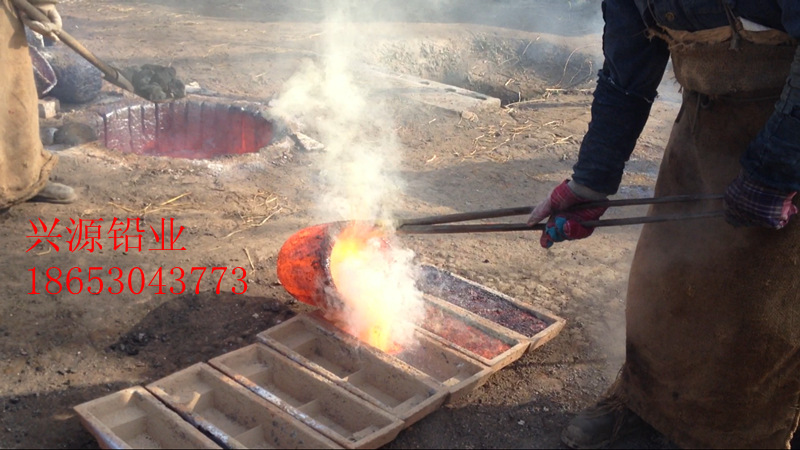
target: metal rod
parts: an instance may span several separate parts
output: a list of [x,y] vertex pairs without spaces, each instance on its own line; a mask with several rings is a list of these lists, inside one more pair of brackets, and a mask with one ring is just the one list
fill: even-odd
[[[530,206],[517,207],[443,215],[404,220],[400,221],[398,228],[414,225],[432,225],[483,219],[487,219],[530,214],[534,207]],[[613,207],[639,205],[714,200],[723,199],[723,194],[698,194],[696,195],[683,195],[647,198],[627,199],[605,200],[582,203],[565,210],[568,211],[599,207]]]
[[[396,230],[398,234],[447,234],[493,232],[528,231],[545,230],[545,224],[541,223],[533,225],[529,225],[525,223],[514,223],[512,224],[471,224],[449,225],[404,225]],[[690,220],[714,218],[724,216],[723,210],[697,213],[664,215],[658,216],[648,216],[590,221],[582,222],[585,227],[602,227],[628,225],[664,222],[669,221]]]
[[725,196],[722,194],[689,194],[687,195],[681,195],[658,197],[609,200],[605,200],[582,203],[573,206],[568,210],[577,210],[598,207],[611,207],[656,204],[690,202],[716,200],[721,200]]
[[528,206],[518,207],[483,211],[460,213],[445,215],[424,217],[416,219],[401,220],[399,227],[403,227],[411,225],[429,225],[458,222],[482,219],[486,219],[513,216],[532,213],[533,207]]

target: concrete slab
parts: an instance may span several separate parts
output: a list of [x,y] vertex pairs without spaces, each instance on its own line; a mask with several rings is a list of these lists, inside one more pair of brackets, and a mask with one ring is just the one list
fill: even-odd
[[393,440],[404,425],[400,419],[345,390],[333,382],[313,372],[263,344],[254,344],[212,359],[209,363],[253,392],[309,426],[347,448],[377,448]]
[[360,342],[327,322],[323,322],[304,313],[259,334],[258,339],[293,360],[326,377],[345,389],[382,408],[403,420],[409,426],[432,412],[444,403],[449,393],[445,387],[425,374],[401,361]]
[[74,407],[83,425],[97,440],[101,448],[222,448],[161,403],[142,387],[134,387],[78,405]]
[[225,448],[342,448],[335,443],[255,394],[251,392],[207,364],[199,363],[150,384],[146,388],[186,420],[205,432]]

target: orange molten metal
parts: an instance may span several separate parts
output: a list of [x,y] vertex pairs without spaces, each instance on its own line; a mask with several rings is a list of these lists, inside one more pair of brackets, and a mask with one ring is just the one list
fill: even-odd
[[381,300],[385,289],[378,275],[368,278],[375,266],[390,263],[389,246],[385,230],[364,222],[338,222],[314,226],[302,230],[290,237],[280,250],[277,263],[278,278],[288,292],[300,301],[320,308],[327,318],[354,336],[382,350],[392,352],[399,351],[392,338],[392,331],[397,318],[389,308],[383,308]]

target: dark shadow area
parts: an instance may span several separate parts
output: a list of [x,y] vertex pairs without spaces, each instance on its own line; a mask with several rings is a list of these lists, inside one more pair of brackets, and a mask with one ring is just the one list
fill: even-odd
[[[564,406],[571,404],[563,397],[567,394],[561,389],[551,389],[543,381],[542,372],[555,377],[560,376],[565,390],[573,382],[571,378],[596,375],[591,356],[582,354],[572,355],[562,352],[571,345],[565,337],[557,337],[544,347],[526,355],[508,367],[493,375],[486,384],[455,404],[441,408],[402,432],[387,448],[568,448],[560,439],[561,432],[578,411],[587,405]],[[666,449],[677,448],[662,435],[650,427],[645,428],[620,440],[608,448],[625,449]],[[508,393],[504,405],[492,402],[500,391]],[[435,441],[425,437],[438,436]]]
[[[385,447],[394,449],[407,448],[569,448],[560,441],[560,430],[566,426],[573,415],[556,412],[559,404],[546,400],[512,406],[469,405],[461,408],[442,408],[418,423],[405,430],[391,443]],[[678,449],[658,432],[649,427],[626,437],[606,448],[621,449]],[[438,446],[427,440],[421,441],[418,437],[430,435],[434,430],[442,436]]]
[[[275,299],[209,292],[202,293],[176,297],[158,306],[115,341],[105,343],[103,347],[107,359],[122,363],[122,367],[134,366],[143,368],[141,378],[131,374],[124,376],[117,372],[106,373],[112,382],[86,386],[81,381],[81,373],[88,369],[84,367],[60,369],[51,378],[50,387],[27,395],[0,395],[0,425],[4,428],[0,432],[0,448],[97,448],[97,442],[82,426],[72,407],[136,385],[144,385],[194,364],[255,342],[256,334],[295,315],[286,304]],[[21,376],[40,376],[45,369],[37,367],[25,370]],[[51,442],[43,441],[41,436],[58,436],[58,441]],[[35,430],[52,430],[40,436]]]
[[256,334],[293,316],[291,309],[281,301],[274,299],[241,296],[228,293],[203,292],[199,295],[181,296],[165,303],[152,311],[118,340],[109,346],[108,350],[117,358],[134,358],[148,369],[147,378],[152,381],[193,364],[204,361],[229,351],[254,343]]
[[[0,407],[3,429],[0,433],[0,447],[5,448],[98,448],[98,444],[94,437],[83,428],[78,417],[71,408],[76,405],[130,387],[128,381],[114,381],[109,383],[84,386],[67,386],[24,395],[14,396],[4,395],[0,396]],[[43,442],[36,430],[57,430],[58,441]]]

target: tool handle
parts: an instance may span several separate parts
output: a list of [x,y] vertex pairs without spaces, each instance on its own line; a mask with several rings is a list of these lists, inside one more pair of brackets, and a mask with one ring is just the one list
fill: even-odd
[[[92,52],[87,49],[78,41],[63,29],[60,29],[53,32],[61,41],[101,71],[104,75],[106,80],[115,85],[131,92],[135,94],[135,90],[131,82],[126,78],[115,68],[98,59]],[[41,11],[26,0],[14,0],[14,4],[18,6],[31,19],[45,23],[50,21]]]
[[[491,232],[526,231],[545,230],[545,223],[530,225],[523,223],[514,223],[512,224],[470,224],[448,225],[404,225],[397,228],[397,234],[449,234]],[[605,227],[663,222],[670,221],[704,219],[721,217],[725,214],[723,210],[697,213],[654,216],[646,216],[616,219],[597,220],[582,222],[582,225],[589,227]]]
[[[404,220],[400,221],[398,228],[413,225],[430,225],[505,217],[529,214],[533,211],[534,206],[517,207],[443,215]],[[659,197],[594,201],[579,204],[567,209],[566,212],[597,207],[613,207],[639,205],[712,200],[723,199],[723,194],[698,194],[696,195],[682,195]]]

